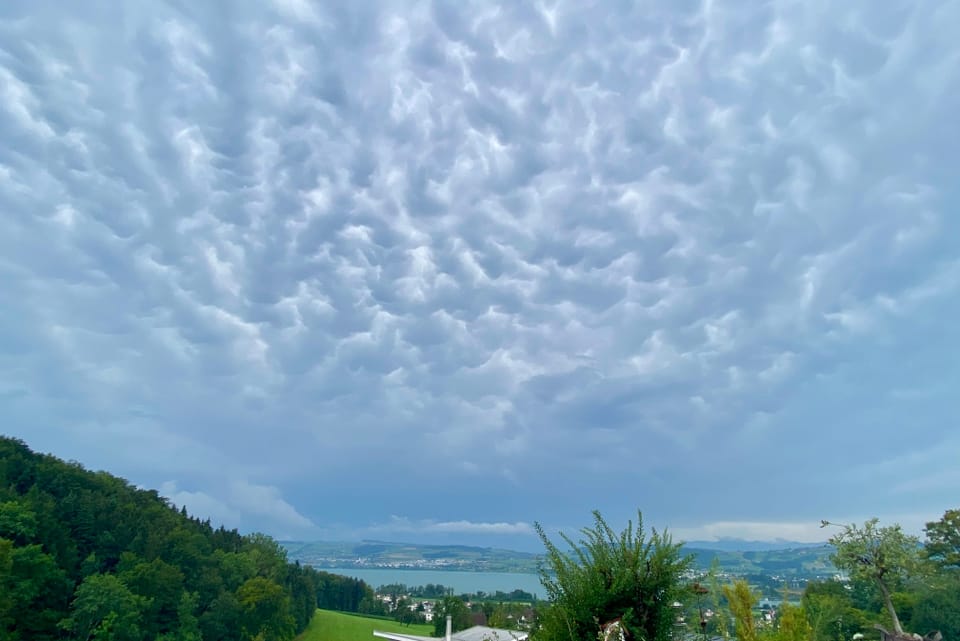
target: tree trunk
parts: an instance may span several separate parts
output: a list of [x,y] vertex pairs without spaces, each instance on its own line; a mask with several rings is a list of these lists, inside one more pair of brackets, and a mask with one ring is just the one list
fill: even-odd
[[882,580],[878,579],[877,582],[883,598],[884,603],[892,620],[895,634],[901,637],[904,633],[900,621],[893,605],[890,593],[887,587]]

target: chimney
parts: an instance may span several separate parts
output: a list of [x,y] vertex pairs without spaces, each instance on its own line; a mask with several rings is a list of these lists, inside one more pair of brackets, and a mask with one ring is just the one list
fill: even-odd
[[452,641],[452,615],[447,614],[446,619],[446,641]]

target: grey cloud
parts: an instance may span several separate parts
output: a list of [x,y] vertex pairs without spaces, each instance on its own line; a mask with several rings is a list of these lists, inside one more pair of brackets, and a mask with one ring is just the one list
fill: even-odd
[[[912,339],[914,325],[952,345],[958,223],[953,218],[957,77],[944,62],[957,52],[949,25],[958,10],[946,1],[924,12],[907,2],[883,5],[662,3],[642,11],[620,2],[599,13],[561,2],[554,7],[434,3],[277,3],[269,8],[172,3],[114,11],[101,3],[82,13],[50,3],[0,13],[0,72],[6,99],[0,110],[0,269],[1,287],[0,391],[28,437],[40,423],[121,425],[148,416],[153,429],[221,453],[233,479],[299,498],[307,485],[338,483],[350,460],[364,459],[372,470],[357,493],[373,496],[386,478],[409,490],[431,470],[478,507],[470,522],[501,523],[500,507],[481,496],[469,469],[489,469],[492,492],[521,489],[536,501],[564,478],[599,492],[621,483],[665,484],[682,468],[676,498],[648,493],[606,500],[613,507],[643,499],[666,514],[710,480],[708,468],[675,463],[713,455],[788,482],[781,465],[807,477],[836,420],[867,428],[875,395],[892,418],[908,414],[884,393],[918,377],[931,382],[947,365],[936,349]],[[228,492],[176,470],[171,456],[155,462],[149,478],[179,482],[175,491],[211,506]],[[271,523],[321,522],[306,504],[279,503]],[[257,517],[250,506],[228,503],[223,512],[251,524]],[[716,473],[737,487],[748,482],[726,468]],[[931,402],[934,415],[949,406],[946,391]],[[461,515],[435,514],[436,521],[457,523]],[[358,523],[383,517],[357,511]]]

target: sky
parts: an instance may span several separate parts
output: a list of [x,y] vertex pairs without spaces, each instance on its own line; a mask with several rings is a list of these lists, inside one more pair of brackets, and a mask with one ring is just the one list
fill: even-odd
[[573,533],[598,509],[617,527],[642,510],[645,524],[688,538],[823,540],[820,519],[847,522],[876,516],[915,532],[956,504],[960,490],[960,179],[960,1],[708,0],[533,2],[458,1],[82,2],[6,0],[0,4],[0,428],[38,450],[120,475],[213,522],[288,539],[454,542],[536,550],[533,523]]

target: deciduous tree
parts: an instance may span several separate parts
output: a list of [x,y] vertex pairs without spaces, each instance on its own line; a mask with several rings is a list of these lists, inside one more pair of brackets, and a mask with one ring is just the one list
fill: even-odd
[[141,637],[140,622],[144,600],[131,592],[116,576],[95,574],[85,578],[76,591],[71,608],[70,616],[61,622],[61,627],[82,640],[97,639],[109,639],[113,641],[139,641]]
[[947,569],[960,570],[960,509],[952,509],[946,511],[940,521],[928,522],[925,529],[926,538],[925,551],[925,556],[941,567]]
[[264,641],[287,641],[293,638],[295,631],[295,623],[290,610],[289,598],[280,585],[270,579],[258,576],[248,580],[237,590],[237,599],[243,612],[242,625],[244,632],[244,639],[255,639],[260,638]]
[[471,624],[471,618],[470,611],[463,599],[456,596],[446,596],[436,602],[433,615],[434,635],[440,637],[444,636],[446,631],[446,617],[449,615],[452,619],[452,628],[454,632],[468,628]]
[[[900,581],[917,571],[919,564],[919,540],[915,537],[904,533],[899,524],[883,527],[878,526],[878,519],[874,518],[864,523],[862,527],[855,524],[841,525],[841,531],[828,540],[837,549],[833,557],[834,564],[839,568],[848,571],[852,579],[870,582],[879,590],[883,604],[891,620],[895,634],[903,635],[904,631],[893,600],[892,594]],[[823,525],[834,525],[824,520]]]

